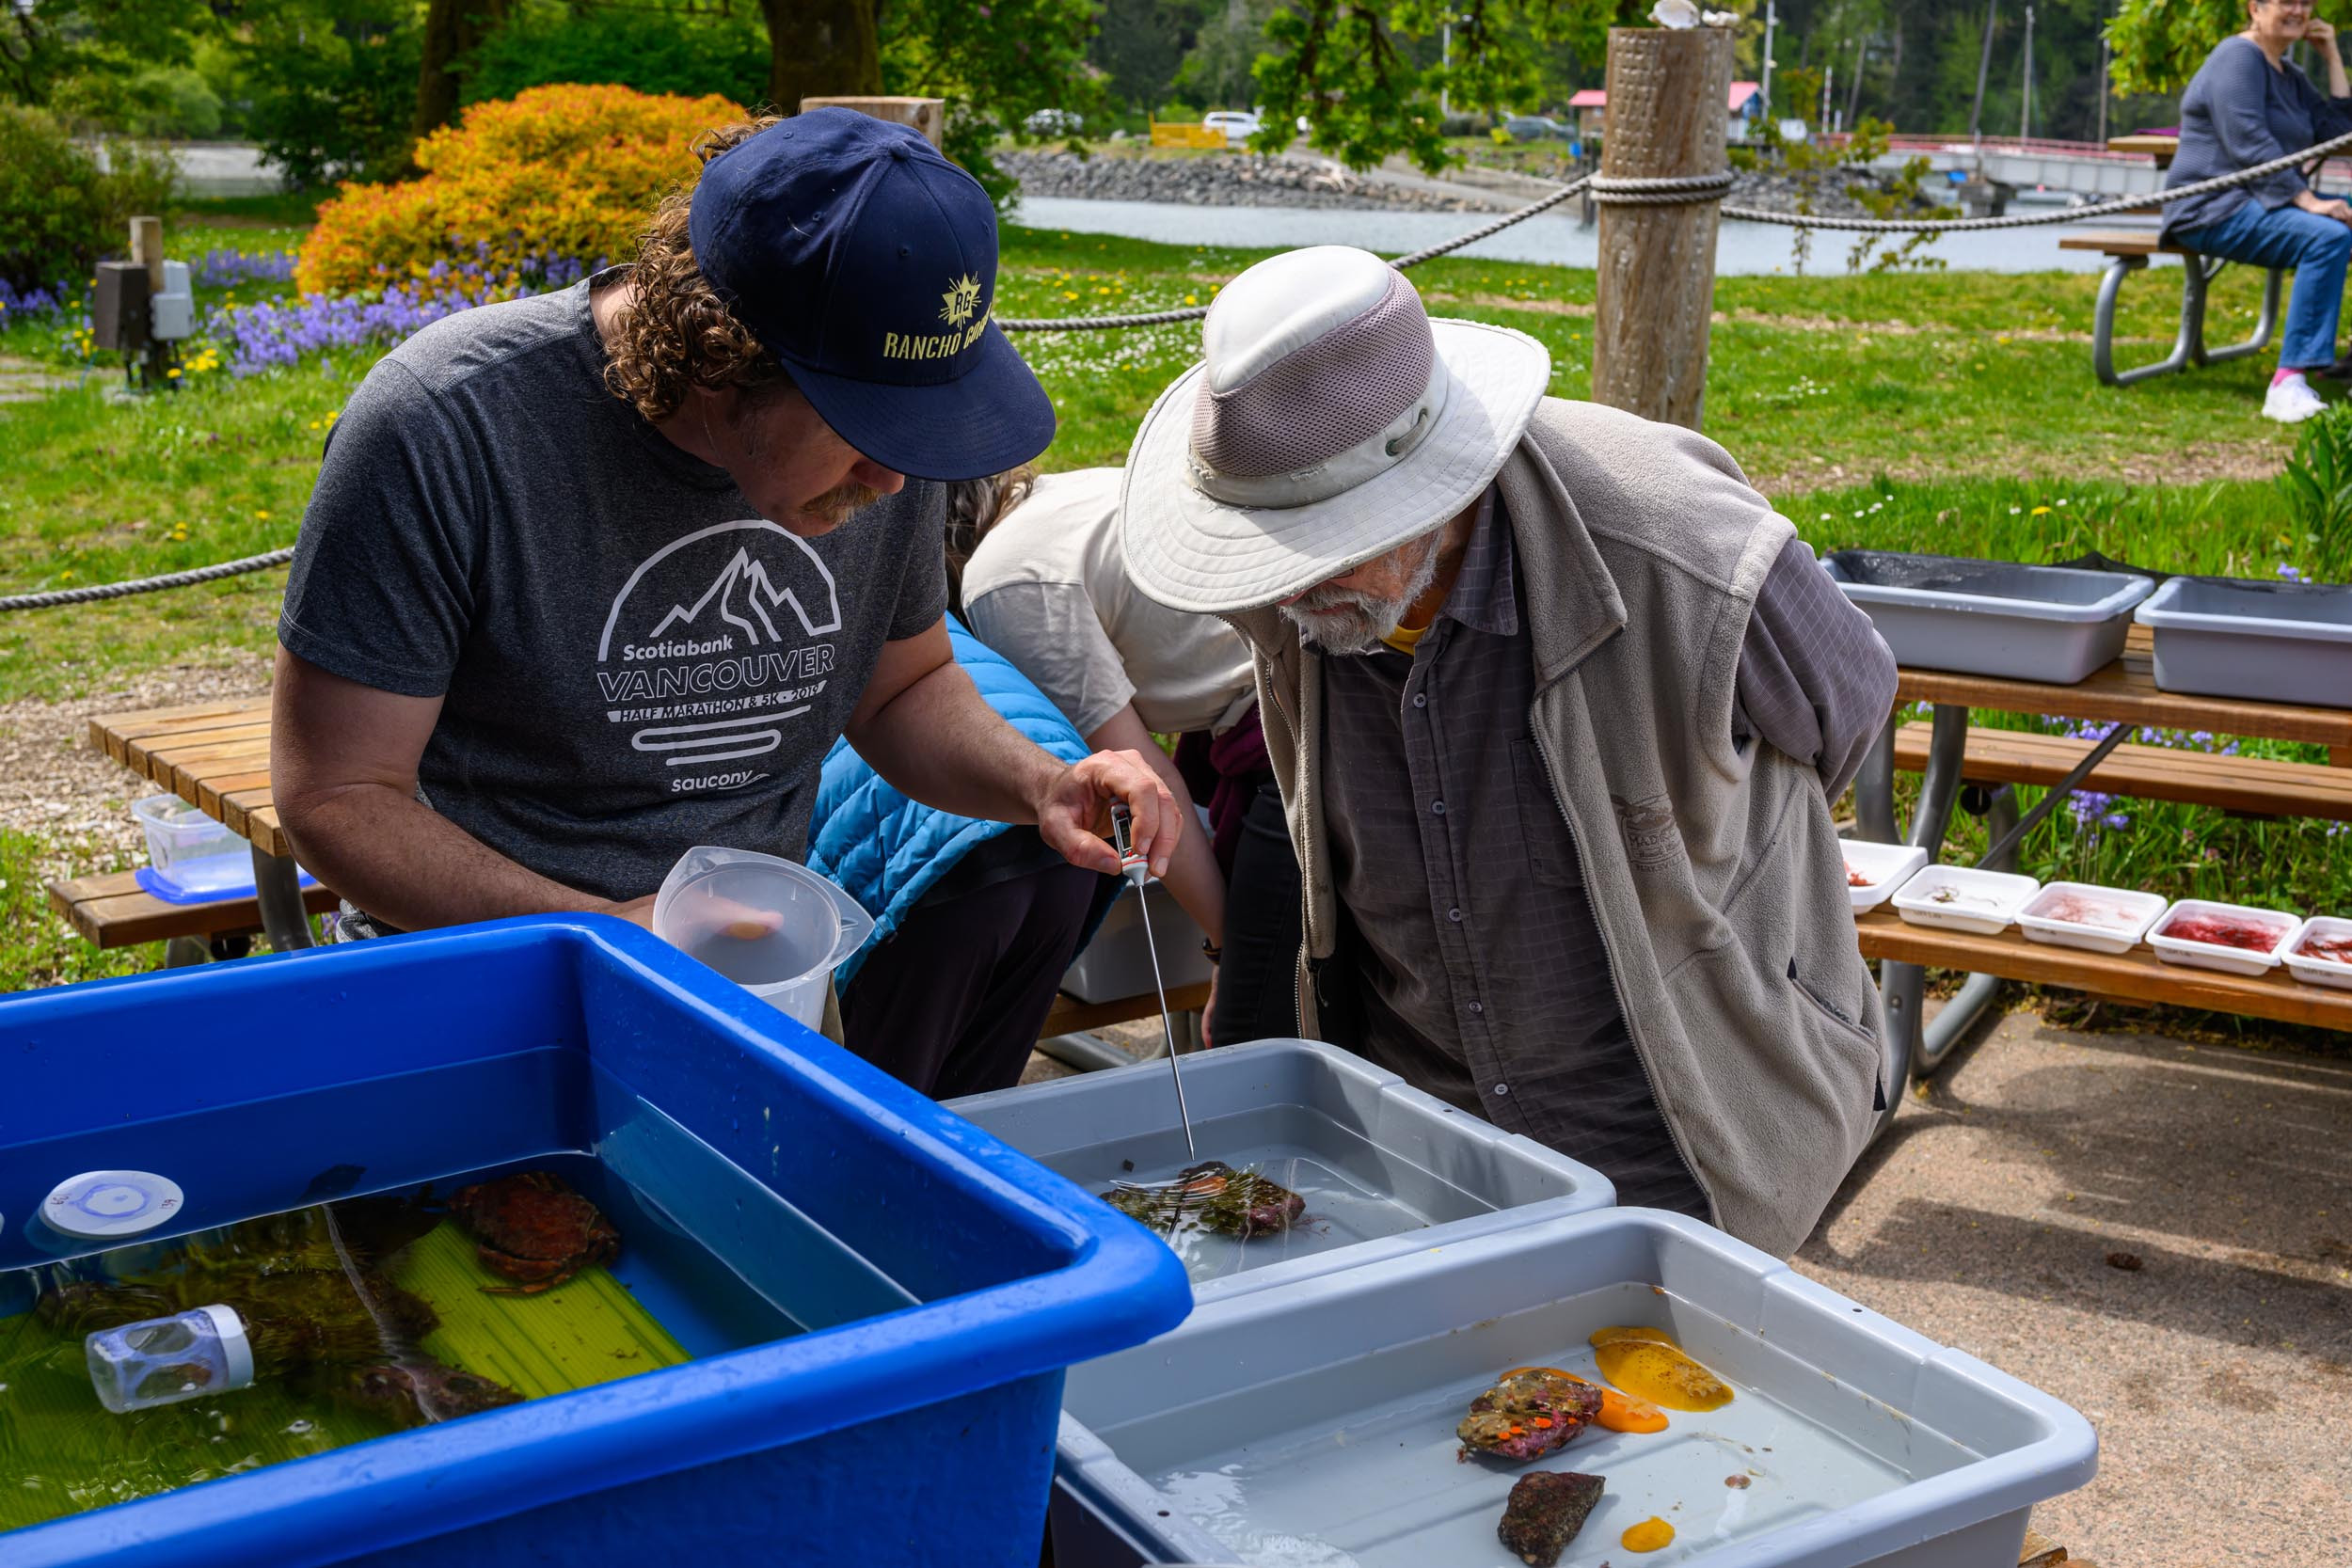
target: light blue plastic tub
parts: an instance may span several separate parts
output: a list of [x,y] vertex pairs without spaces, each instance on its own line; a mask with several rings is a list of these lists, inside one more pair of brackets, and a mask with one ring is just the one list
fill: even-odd
[[[1204,1305],[1174,1334],[1073,1370],[1066,1388],[1055,1522],[1057,1568],[1130,1568],[1136,1563],[1251,1564],[1263,1568],[1519,1568],[1495,1534],[1512,1482],[1528,1469],[1578,1470],[1604,1478],[1604,1497],[1561,1560],[1564,1568],[1626,1567],[1621,1531],[1651,1514],[1675,1525],[1675,1544],[1639,1561],[1708,1568],[2014,1568],[2032,1504],[2086,1484],[2096,1471],[2096,1434],[2080,1414],[1965,1354],[1935,1344],[1694,1220],[1652,1210],[1613,1209],[1502,1232],[1268,1291]],[[1598,1381],[1588,1335],[1617,1323],[1661,1326],[1738,1390],[1732,1402],[1708,1414],[1669,1412],[1669,1430],[1649,1435],[1590,1431],[1526,1468],[1457,1460],[1454,1428],[1470,1400],[1508,1368],[1549,1365]]]
[[1835,552],[1821,562],[1848,597],[1867,613],[1899,664],[1909,667],[2058,684],[2077,683],[2121,655],[2134,610],[2155,587],[2148,577],[2072,568],[1857,549]]
[[[363,1193],[557,1155],[592,1154],[744,1280],[787,1298],[803,1332],[612,1382],[256,1469],[0,1535],[8,1568],[129,1565],[776,1562],[867,1567],[940,1560],[1033,1568],[1043,1527],[1064,1366],[1147,1339],[1189,1308],[1184,1272],[1158,1242],[1055,1176],[633,927],[595,917],[516,921],[23,995],[0,1003],[0,1275],[36,1260],[19,1222],[60,1176],[118,1165],[167,1173],[186,1191],[180,1233],[300,1206],[318,1172],[362,1167],[344,1191]],[[628,1283],[628,1237],[614,1273]]]
[[2352,586],[2174,577],[2137,610],[2137,620],[2153,628],[2154,680],[2167,691],[2352,708]]

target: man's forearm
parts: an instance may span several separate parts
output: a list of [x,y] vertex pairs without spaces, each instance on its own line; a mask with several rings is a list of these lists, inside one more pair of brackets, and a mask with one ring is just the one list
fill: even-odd
[[975,818],[1025,824],[1036,821],[1036,801],[1066,766],[1024,736],[986,704],[962,667],[948,662],[924,675],[858,726],[849,738],[861,756],[890,784],[924,805]]
[[351,784],[280,805],[281,818],[303,865],[352,904],[399,929],[417,930],[522,914],[608,910],[610,902],[538,875],[496,852],[421,802],[388,785]]

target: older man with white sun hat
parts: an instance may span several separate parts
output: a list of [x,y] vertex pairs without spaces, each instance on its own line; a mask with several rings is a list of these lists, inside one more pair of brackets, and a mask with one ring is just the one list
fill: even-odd
[[1692,1212],[1783,1256],[1802,1243],[1866,1140],[1889,1089],[1881,1080],[1884,1023],[1856,939],[1831,808],[1890,712],[1896,672],[1886,647],[1722,449],[1692,432],[1546,394],[1550,360],[1535,340],[1498,325],[1429,317],[1405,277],[1366,251],[1326,245],[1270,258],[1229,284],[1204,324],[1205,357],[1163,392],[1136,436],[1125,478],[1123,550],[1141,591],[1174,609],[1225,615],[1254,646],[1265,735],[1305,879],[1300,1028],[1362,1053],[1441,1098],[1597,1166],[1625,1200]]

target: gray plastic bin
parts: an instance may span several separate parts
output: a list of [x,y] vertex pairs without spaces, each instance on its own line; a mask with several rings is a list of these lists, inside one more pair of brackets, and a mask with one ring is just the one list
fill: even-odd
[[[1530,1467],[1601,1474],[1608,1492],[1561,1560],[1571,1568],[1629,1562],[1619,1534],[1652,1513],[1676,1526],[1676,1546],[1654,1560],[1716,1568],[2014,1568],[2031,1504],[2085,1484],[2096,1471],[2096,1435],[2082,1416],[1967,1354],[1934,1344],[1694,1220],[1647,1210],[1615,1209],[1532,1226],[1198,1308],[1183,1326],[1154,1342],[1073,1368],[1065,1386],[1054,1519],[1059,1568],[1126,1568],[1138,1561],[1366,1568],[1518,1568],[1494,1534],[1512,1481]],[[1469,1401],[1506,1368],[1549,1364],[1597,1380],[1587,1335],[1620,1323],[1663,1326],[1739,1391],[1732,1402],[1708,1415],[1670,1412],[1665,1433],[1589,1433],[1528,1468],[1456,1461],[1454,1428]]]
[[1865,610],[1902,666],[2061,684],[2076,683],[2121,655],[2133,610],[2155,587],[2149,578],[2081,569],[1857,549],[1834,552],[1821,562],[1851,600]]
[[[1241,1243],[1212,1235],[1179,1239],[1199,1304],[1253,1292],[1522,1224],[1609,1207],[1615,1196],[1608,1178],[1524,1136],[1504,1132],[1413,1088],[1397,1076],[1327,1044],[1293,1039],[1258,1041],[1186,1055],[1182,1066],[1200,1156],[1260,1171],[1307,1198],[1307,1219],[1282,1233]],[[1121,1176],[1136,1181],[1167,1179],[1188,1163],[1168,1064],[1162,1060],[949,1101],[947,1108],[1080,1185],[1098,1194]]]
[[2153,628],[2154,680],[2159,689],[2173,692],[2352,707],[2352,587],[2226,578],[2173,578],[2137,610],[2137,620]]

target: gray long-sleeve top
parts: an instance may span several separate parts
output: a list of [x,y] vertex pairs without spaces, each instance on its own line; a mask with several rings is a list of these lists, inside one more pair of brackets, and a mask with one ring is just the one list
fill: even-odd
[[[2259,46],[2235,34],[2217,45],[2194,77],[2182,99],[2180,146],[2165,182],[2169,189],[2257,166],[2352,130],[2352,99],[2329,99],[2316,88],[2303,71],[2290,63],[2274,69]],[[2169,242],[2178,233],[2222,222],[2251,198],[2270,211],[2289,203],[2307,186],[2302,175],[2290,167],[2249,184],[2190,198],[2166,207],[2162,233]]]

